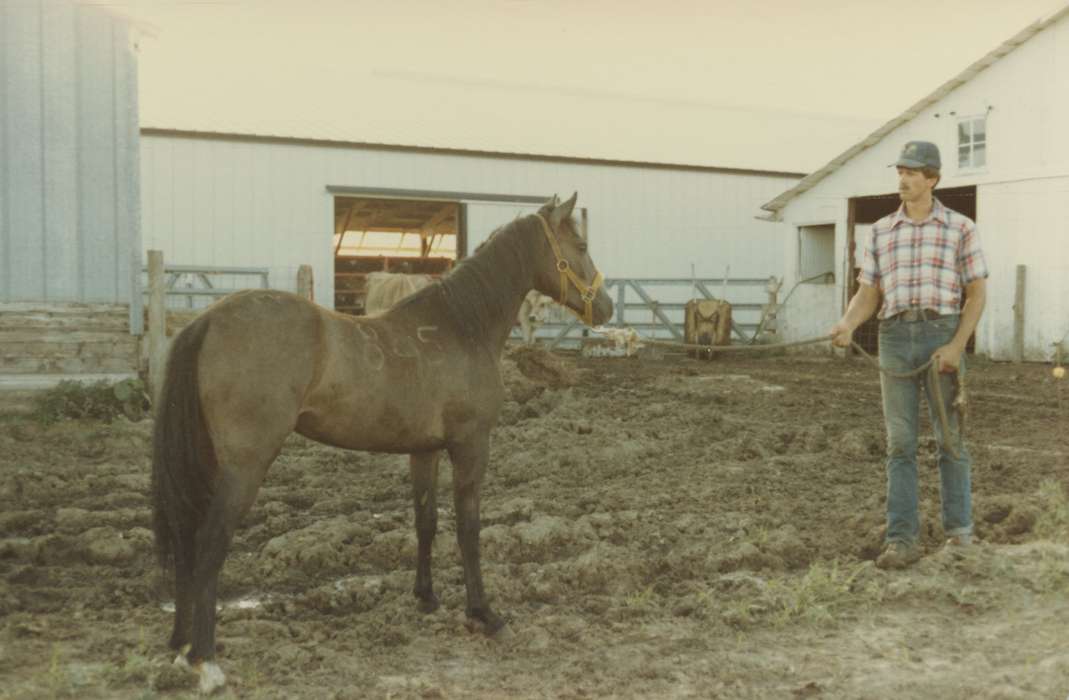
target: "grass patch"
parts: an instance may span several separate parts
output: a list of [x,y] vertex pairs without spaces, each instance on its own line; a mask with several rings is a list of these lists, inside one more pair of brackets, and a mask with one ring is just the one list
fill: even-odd
[[103,380],[90,384],[69,380],[62,381],[54,387],[34,397],[32,416],[39,423],[49,425],[65,419],[92,419],[110,423],[121,415],[132,421],[139,421],[145,417],[149,409],[149,399],[143,383],[138,379],[128,379],[113,383]]
[[87,689],[91,687],[95,679],[94,669],[88,666],[68,663],[63,662],[58,644],[53,646],[51,657],[42,683],[51,697],[64,698],[76,698],[85,696]]
[[1064,487],[1061,482],[1053,480],[1046,480],[1039,485],[1038,496],[1040,507],[1040,513],[1035,524],[1035,532],[1040,538],[1057,541],[1065,540],[1069,535],[1069,498]]
[[126,655],[121,664],[108,668],[106,675],[107,680],[112,686],[133,685],[140,685],[147,686],[153,675],[154,665],[150,657],[144,628],[140,628],[138,645]]
[[861,573],[872,566],[867,562],[850,569],[842,568],[837,560],[828,564],[815,563],[803,576],[769,580],[755,598],[731,601],[725,608],[722,617],[725,623],[738,628],[764,622],[780,627],[793,623],[832,624],[843,612],[879,599],[883,595],[876,581],[864,583],[860,579]]

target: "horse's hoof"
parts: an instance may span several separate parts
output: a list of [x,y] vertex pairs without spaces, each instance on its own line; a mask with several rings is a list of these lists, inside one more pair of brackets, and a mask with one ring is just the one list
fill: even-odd
[[418,596],[418,609],[421,613],[428,614],[432,613],[438,610],[440,606],[440,602],[438,598],[432,594],[429,598]]
[[[468,625],[470,630],[474,632],[481,632],[488,637],[499,639],[504,639],[502,632],[507,629],[505,620],[494,612],[487,611],[468,616]],[[505,635],[510,634],[505,631]]]
[[187,655],[191,649],[191,644],[186,644],[179,649],[179,653],[174,660],[173,665],[189,670],[191,670]]
[[198,664],[195,668],[199,676],[199,692],[205,695],[209,695],[224,687],[226,683],[225,675],[217,664],[213,662],[207,661]]

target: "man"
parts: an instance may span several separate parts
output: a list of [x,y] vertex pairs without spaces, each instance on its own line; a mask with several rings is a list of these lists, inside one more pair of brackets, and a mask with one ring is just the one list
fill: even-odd
[[[920,558],[917,459],[919,395],[923,385],[939,448],[943,529],[951,546],[970,545],[972,536],[970,458],[961,439],[957,412],[951,407],[956,393],[954,381],[967,342],[976,327],[985,304],[987,268],[974,222],[935,199],[932,193],[940,178],[941,159],[936,144],[914,140],[906,144],[897,163],[901,205],[897,211],[875,223],[864,251],[858,290],[843,317],[830,329],[835,346],[849,347],[853,331],[879,307],[879,351],[881,367],[895,373],[910,372],[931,360],[938,365],[941,392],[946,408],[950,435],[944,435],[932,409],[934,399],[927,372],[905,380],[881,374],[882,401],[887,435],[887,525],[884,550],[875,563],[883,569],[904,568]],[[957,447],[957,458],[948,447]]]

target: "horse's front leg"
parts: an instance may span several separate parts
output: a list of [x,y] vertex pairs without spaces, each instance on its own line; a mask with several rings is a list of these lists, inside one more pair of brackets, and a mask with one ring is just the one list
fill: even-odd
[[437,530],[437,502],[436,498],[440,452],[436,451],[410,455],[410,464],[416,529],[418,538],[418,554],[416,579],[413,593],[419,600],[419,607],[424,612],[432,612],[439,607],[439,602],[433,591],[431,568],[432,546]]
[[457,530],[457,540],[461,551],[467,594],[466,612],[468,617],[481,623],[487,635],[493,635],[504,627],[505,621],[490,609],[486,599],[481,572],[479,539],[480,531],[480,486],[489,456],[489,431],[468,443],[451,446],[449,452],[454,469],[454,496]]

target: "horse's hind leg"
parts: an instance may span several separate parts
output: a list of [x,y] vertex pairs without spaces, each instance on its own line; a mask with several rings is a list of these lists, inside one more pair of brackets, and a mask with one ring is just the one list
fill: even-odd
[[242,472],[232,468],[222,468],[217,484],[205,517],[196,533],[196,558],[192,579],[193,617],[192,634],[192,647],[188,655],[191,662],[199,666],[201,692],[209,693],[225,684],[225,676],[214,662],[217,595],[218,578],[239,520],[252,504],[269,461],[264,466],[259,465]]
[[437,487],[440,452],[410,454],[410,465],[416,529],[418,538],[418,554],[416,580],[413,592],[420,602],[418,607],[425,612],[432,612],[438,608],[439,602],[433,591],[431,568],[432,546],[437,530]]
[[191,640],[193,612],[193,575],[194,563],[192,555],[193,549],[193,538],[191,533],[180,533],[175,536],[184,538],[183,546],[176,548],[174,564],[175,582],[175,614],[173,631],[169,643],[170,648],[181,652],[185,646],[189,644]]

